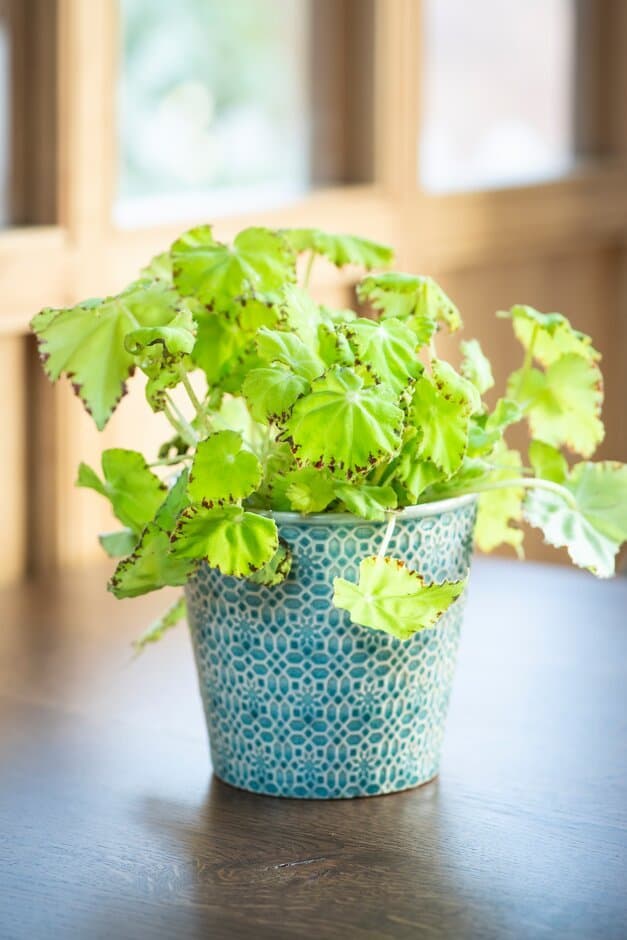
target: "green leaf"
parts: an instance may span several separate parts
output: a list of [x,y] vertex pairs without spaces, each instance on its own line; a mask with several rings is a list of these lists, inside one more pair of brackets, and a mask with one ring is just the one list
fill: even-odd
[[254,583],[261,584],[267,586],[273,586],[283,582],[287,577],[291,569],[292,561],[292,555],[290,550],[286,543],[280,539],[277,550],[274,555],[268,563],[257,571],[251,574],[248,579]]
[[202,506],[191,506],[182,514],[172,539],[173,550],[177,557],[204,560],[211,566],[219,569],[224,575],[248,576],[268,564],[278,549],[278,536],[276,526],[273,520],[245,510],[238,506],[228,506],[213,508]]
[[102,457],[102,469],[105,480],[101,480],[93,470],[82,462],[79,467],[77,486],[94,489],[110,501],[114,514],[121,522],[138,535],[147,523],[151,522],[164,497],[165,486],[161,481],[148,467],[142,455],[136,451],[114,448],[103,451]]
[[544,373],[534,368],[528,371],[520,370],[511,376],[508,385],[508,396],[519,400],[525,409],[532,435],[556,447],[565,446],[585,457],[591,455],[603,438],[604,431],[600,416],[603,397],[601,372],[594,363],[575,354],[568,354],[553,362]]
[[237,324],[218,314],[204,311],[196,314],[197,336],[192,355],[193,360],[204,372],[210,387],[219,386],[225,391],[235,393],[241,390],[241,386],[248,371],[263,364],[257,355],[253,335],[243,332]]
[[166,532],[171,533],[181,512],[189,506],[189,499],[187,493],[187,489],[189,477],[189,472],[186,467],[177,477],[175,481],[170,488],[165,499],[157,511],[155,518],[155,523]]
[[422,370],[422,366],[417,357],[417,343],[415,335],[409,327],[398,319],[390,318],[380,323],[363,318],[358,318],[350,323],[346,329],[347,335],[356,352],[356,361],[363,364],[380,381],[387,384],[398,393],[404,389]]
[[462,324],[461,317],[457,308],[436,282],[428,277],[392,272],[364,277],[357,288],[358,297],[362,302],[367,301],[376,309],[382,313],[383,318],[392,317],[405,321],[415,334],[420,345],[428,343],[436,328],[436,323],[443,323],[451,331],[457,330]]
[[169,323],[164,325],[139,327],[126,335],[124,342],[126,350],[135,357],[147,355],[152,363],[160,361],[165,353],[173,357],[191,353],[195,343],[195,323],[191,313],[188,309],[181,309]]
[[134,649],[138,653],[142,652],[147,645],[157,642],[161,639],[165,632],[174,627],[185,618],[187,613],[185,597],[181,596],[156,620],[150,626],[133,644]]
[[243,300],[256,296],[266,300],[278,300],[284,284],[296,281],[295,256],[280,234],[264,228],[248,228],[239,233],[231,246],[214,240],[210,226],[201,226],[190,230],[174,243],[172,250],[174,283],[182,296],[192,296],[212,310],[235,315],[240,312]]
[[169,251],[165,251],[153,257],[149,264],[141,269],[141,276],[147,278],[162,281],[172,286],[172,258]]
[[397,507],[397,496],[392,486],[382,486],[364,483],[346,483],[336,483],[334,488],[335,494],[343,503],[348,511],[367,520],[378,521],[384,521],[388,512]]
[[265,423],[281,419],[286,420],[289,411],[296,400],[310,388],[307,380],[282,367],[266,367],[251,370],[245,378],[242,389],[252,415],[256,420]]
[[327,468],[336,473],[347,477],[365,471],[387,457],[393,455],[400,445],[403,417],[401,409],[397,406],[393,392],[384,386],[373,385],[366,387],[361,378],[349,369],[334,366],[322,377],[314,381],[310,393],[298,399],[285,426],[285,436],[289,441],[299,463],[307,463]]
[[413,501],[417,502],[422,493],[433,484],[444,479],[445,473],[430,460],[421,459],[419,452],[421,443],[420,434],[415,428],[409,428],[397,461],[396,476],[406,488]]
[[402,562],[392,558],[367,557],[360,563],[359,584],[354,584],[340,577],[334,580],[334,605],[338,608],[347,610],[353,623],[386,632],[402,640],[407,640],[420,630],[433,627],[439,618],[463,592],[467,579],[439,584],[425,584],[424,579],[418,573],[407,568]]
[[261,327],[275,328],[281,319],[281,312],[277,303],[271,300],[254,297],[252,298],[243,298],[240,303],[240,308],[237,317],[237,322],[242,331],[254,334]]
[[558,313],[544,314],[529,306],[515,305],[508,311],[499,311],[497,316],[511,318],[516,336],[527,351],[533,344],[533,356],[545,366],[549,366],[564,355],[573,353],[593,362],[601,358],[599,353],[593,348],[591,338],[585,334],[573,328],[567,318]]
[[133,551],[138,541],[135,533],[129,529],[124,529],[119,531],[101,534],[98,537],[100,543],[107,555],[111,558],[120,558],[125,556]]
[[469,428],[468,452],[470,456],[479,456],[488,454],[502,438],[506,428],[524,418],[524,412],[518,403],[509,399],[503,398],[498,400],[493,412],[472,416]]
[[529,447],[529,457],[530,463],[537,477],[558,483],[563,483],[568,475],[568,464],[561,452],[552,446],[540,440],[531,440]]
[[324,511],[335,498],[335,493],[332,478],[326,471],[312,467],[305,467],[288,472],[285,476],[285,494],[292,510],[302,513],[316,513]]
[[166,586],[182,586],[188,582],[196,567],[196,562],[191,559],[176,557],[171,551],[169,534],[160,529],[154,522],[145,528],[138,545],[132,554],[119,563],[109,583],[109,589],[119,599],[139,596]]
[[482,395],[495,385],[490,363],[481,348],[480,343],[475,339],[460,342],[460,348],[464,357],[461,366],[461,374],[475,386],[481,395]]
[[255,454],[242,448],[242,438],[236,431],[225,430],[213,434],[198,444],[189,477],[188,492],[193,502],[208,504],[226,502],[234,502],[248,496],[258,487],[262,477],[262,468]]
[[432,379],[425,375],[416,380],[411,411],[413,423],[420,433],[416,448],[416,455],[423,460],[430,460],[447,475],[451,475],[460,467],[467,448],[470,416],[480,403],[476,389],[447,363],[440,360],[432,360]]
[[271,363],[279,362],[287,366],[296,374],[309,382],[321,375],[325,367],[323,362],[296,334],[262,328],[257,335],[257,348],[260,358],[266,362]]
[[[524,533],[517,525],[522,519],[522,502],[524,494],[523,488],[514,486],[480,493],[475,533],[475,542],[481,551],[490,552],[500,545],[505,544],[510,545],[521,557]],[[493,451],[491,462],[499,469],[491,470],[486,474],[488,482],[504,482],[520,478],[522,474],[522,459],[517,451],[508,449],[503,441]]]
[[185,357],[179,359],[168,357],[161,361],[145,367],[144,371],[148,378],[145,388],[146,400],[153,411],[158,413],[166,409],[168,402],[166,392],[178,386],[182,380],[182,375],[192,367],[191,360]]
[[179,300],[177,294],[158,282],[137,281],[119,295],[100,300],[87,301],[74,307],[54,311],[44,310],[31,322],[38,339],[40,352],[46,373],[53,382],[63,374],[71,378],[75,389],[100,430],[104,427],[125,391],[125,383],[134,369],[135,359],[125,346],[126,336],[139,328],[167,325],[177,316]]
[[392,263],[394,256],[393,250],[389,247],[376,242],[350,235],[330,234],[317,229],[287,229],[282,231],[286,239],[295,251],[299,253],[308,251],[318,255],[324,256],[335,265],[339,267],[349,264],[357,265],[368,270],[377,267],[385,267]]
[[288,285],[284,288],[282,310],[287,324],[315,355],[319,355],[319,344],[318,335],[320,326],[328,321],[328,317],[324,315],[323,310],[306,291],[294,285]]
[[573,562],[601,577],[611,577],[615,570],[615,557],[621,545],[627,538],[627,465],[607,461],[598,463],[583,462],[575,465],[564,483],[564,494],[539,488],[529,492],[524,504],[524,514],[526,521],[542,530],[546,542],[556,547],[566,547]]

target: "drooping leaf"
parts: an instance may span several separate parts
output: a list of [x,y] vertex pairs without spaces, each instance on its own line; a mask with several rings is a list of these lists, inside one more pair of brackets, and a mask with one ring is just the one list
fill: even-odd
[[139,596],[166,586],[184,586],[195,570],[196,560],[178,557],[172,553],[168,533],[159,528],[155,523],[151,523],[144,529],[139,543],[132,554],[119,563],[109,583],[109,589],[119,599]]
[[187,489],[192,501],[209,505],[214,503],[233,502],[244,498],[254,491],[262,480],[262,468],[256,456],[243,448],[241,435],[234,431],[224,430],[213,434],[198,444],[192,465]]
[[332,367],[324,376],[314,381],[310,392],[296,401],[289,419],[285,424],[285,433],[299,462],[326,467],[339,474],[347,477],[366,470],[386,457],[392,456],[400,445],[403,419],[403,413],[396,403],[394,393],[386,387],[377,385],[365,386],[362,379],[354,372],[346,368]]
[[243,300],[257,296],[265,300],[278,301],[284,284],[295,281],[295,256],[285,240],[279,233],[263,228],[247,228],[239,233],[231,246],[215,240],[210,226],[201,226],[188,231],[172,245],[173,275],[175,285],[183,296],[192,296],[212,310],[235,316],[240,312]]
[[183,376],[192,366],[191,360],[187,357],[171,357],[167,355],[162,359],[150,364],[145,363],[144,371],[147,376],[145,391],[146,400],[153,411],[157,413],[165,410],[168,405],[168,397],[166,393],[180,384]]
[[286,419],[289,411],[297,398],[309,389],[309,384],[307,380],[285,368],[277,366],[254,369],[247,374],[243,384],[243,393],[248,403],[251,413],[256,420],[265,423],[282,418]]
[[172,548],[176,558],[204,560],[211,566],[217,568],[225,575],[248,576],[268,564],[278,549],[278,535],[275,523],[272,519],[245,510],[238,506],[227,506],[211,508],[195,504],[184,511],[172,537]]
[[184,596],[181,596],[158,618],[149,627],[133,644],[134,649],[138,653],[142,652],[147,645],[158,642],[167,631],[180,623],[186,616],[186,602]]
[[170,488],[165,499],[157,511],[155,518],[155,523],[166,532],[171,533],[180,514],[190,503],[187,491],[189,476],[189,470],[186,468],[180,472],[172,486]]
[[556,360],[543,372],[534,368],[527,372],[520,370],[511,376],[508,385],[508,397],[517,399],[526,411],[532,436],[556,447],[565,446],[579,454],[586,457],[591,455],[603,438],[604,430],[600,417],[603,395],[601,374],[595,363],[575,354],[567,354]]
[[481,396],[495,384],[490,363],[482,350],[477,339],[459,342],[463,357],[461,368],[461,374],[475,385]]
[[333,603],[336,607],[347,610],[353,623],[388,633],[402,640],[407,640],[420,630],[433,627],[439,618],[462,593],[466,584],[466,579],[440,584],[426,584],[420,574],[407,568],[402,562],[393,558],[366,557],[360,564],[359,583],[355,584],[342,578],[335,578]]
[[[524,533],[517,525],[522,519],[522,503],[525,490],[517,485],[485,492],[480,494],[475,531],[475,542],[481,551],[490,552],[500,545],[505,544],[510,545],[521,557]],[[517,451],[508,449],[504,442],[500,442],[494,449],[490,461],[497,469],[491,470],[486,476],[488,481],[502,483],[520,478],[522,474],[522,459]]]
[[397,506],[397,495],[391,486],[374,485],[361,482],[357,483],[340,482],[335,484],[334,489],[335,494],[344,504],[348,511],[367,520],[382,521],[386,519],[386,514]]
[[392,272],[388,272],[377,275],[370,275],[364,278],[357,287],[358,297],[362,302],[367,301],[385,317],[392,317],[405,321],[415,334],[420,346],[428,343],[435,330],[438,322],[446,325],[451,332],[457,330],[462,324],[458,309],[435,281],[428,277]]
[[100,543],[107,555],[111,558],[121,558],[131,553],[134,549],[138,541],[137,536],[131,529],[124,529],[119,531],[101,534],[98,537]]
[[560,451],[543,441],[531,440],[529,447],[529,460],[536,476],[540,478],[562,484],[566,480],[569,470],[567,461]]
[[422,366],[417,357],[417,343],[415,335],[409,327],[398,319],[390,318],[382,322],[378,322],[359,317],[347,326],[347,335],[355,351],[358,362],[363,363],[376,379],[387,384],[398,393],[407,386],[422,370]]
[[538,488],[529,492],[524,504],[524,515],[526,520],[543,531],[546,542],[556,547],[566,547],[573,562],[601,577],[611,577],[615,570],[615,557],[621,545],[627,538],[627,466],[610,461],[597,463],[582,462],[574,466],[563,486],[565,493]]
[[269,587],[283,582],[287,577],[290,572],[292,563],[292,555],[290,550],[286,543],[280,538],[277,550],[269,562],[257,571],[251,574],[248,579],[254,583],[262,584]]
[[259,356],[264,362],[271,363],[279,362],[287,366],[297,375],[309,382],[321,375],[325,367],[321,359],[296,334],[287,332],[262,328],[257,335],[257,348]]
[[533,356],[545,366],[549,366],[564,355],[573,353],[593,362],[600,359],[600,354],[593,348],[591,338],[585,334],[573,328],[567,318],[558,313],[544,314],[529,306],[515,305],[508,311],[499,311],[498,316],[511,318],[516,336],[526,350],[533,344]]
[[288,242],[297,253],[310,252],[324,256],[339,268],[350,263],[369,270],[376,267],[386,267],[393,262],[394,255],[393,250],[389,247],[370,240],[350,235],[344,235],[327,233],[317,229],[285,229],[283,233]]
[[327,471],[313,467],[305,467],[288,472],[285,477],[285,494],[292,510],[303,513],[316,513],[323,512],[335,498],[335,493],[332,478]]
[[164,498],[165,486],[161,481],[148,467],[143,456],[139,452],[117,448],[104,450],[102,457],[103,480],[90,468],[82,462],[79,467],[77,485],[95,490],[110,501],[115,516],[126,526],[138,535],[153,518]]
[[432,379],[423,374],[416,382],[411,408],[412,420],[419,433],[416,449],[417,456],[424,460],[430,460],[447,475],[451,475],[460,467],[467,448],[470,416],[480,405],[477,391],[473,385],[457,373],[449,364],[435,359],[432,364]]
[[133,371],[136,361],[125,345],[126,335],[141,328],[167,325],[178,315],[180,302],[177,294],[160,282],[136,281],[120,294],[103,300],[88,301],[77,306],[56,311],[45,310],[32,320],[32,328],[38,337],[40,353],[47,375],[54,382],[64,373],[71,379],[77,392],[99,429],[104,427],[125,391],[125,383]]

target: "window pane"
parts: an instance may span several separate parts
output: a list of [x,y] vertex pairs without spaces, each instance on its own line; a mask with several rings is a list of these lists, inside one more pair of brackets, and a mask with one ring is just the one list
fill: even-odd
[[565,174],[574,159],[574,92],[575,0],[437,0],[424,0],[423,118],[419,148],[420,183],[429,191],[446,191],[528,183]]
[[56,0],[0,0],[0,227],[54,223],[56,215],[56,61]]
[[307,187],[310,174],[309,147],[309,73],[308,34],[309,0],[176,0],[120,0],[123,48],[120,87],[120,151],[119,192],[115,218],[124,225],[195,216],[204,205],[216,212],[255,208],[284,202]]

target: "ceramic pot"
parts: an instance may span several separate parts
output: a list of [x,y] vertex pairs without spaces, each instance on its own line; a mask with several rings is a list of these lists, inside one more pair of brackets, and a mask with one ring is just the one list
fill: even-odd
[[[366,522],[349,514],[302,515],[274,512],[280,536],[294,553],[291,573],[282,585],[266,587],[223,575],[205,565],[186,588],[188,614],[208,728],[213,768],[219,778],[236,787],[268,795],[313,799],[346,798],[395,792],[423,784],[437,774],[463,613],[464,595],[448,609],[434,628],[418,632],[409,642],[351,623],[348,614],[332,607],[333,578],[357,579],[359,560],[378,551],[386,524]],[[430,581],[462,578],[470,565],[476,508],[475,496],[466,496],[406,509],[398,516],[387,554],[398,557]]]

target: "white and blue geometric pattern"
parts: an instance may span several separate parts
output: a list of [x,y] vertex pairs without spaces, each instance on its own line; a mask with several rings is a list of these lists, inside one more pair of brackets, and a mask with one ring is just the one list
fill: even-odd
[[[213,766],[216,775],[233,786],[260,793],[294,798],[344,798],[388,793],[419,785],[436,776],[461,627],[464,595],[452,606],[432,629],[420,631],[408,642],[350,622],[348,614],[332,606],[333,578],[357,579],[360,559],[377,552],[386,524],[369,523],[347,514],[305,516],[289,513],[275,513],[280,534],[293,553],[292,569],[286,582],[270,588],[223,575],[205,565],[186,588],[189,619],[208,726]],[[458,579],[468,573],[476,508],[475,497],[462,497],[403,511],[399,514],[387,554],[400,558],[430,581]]]

